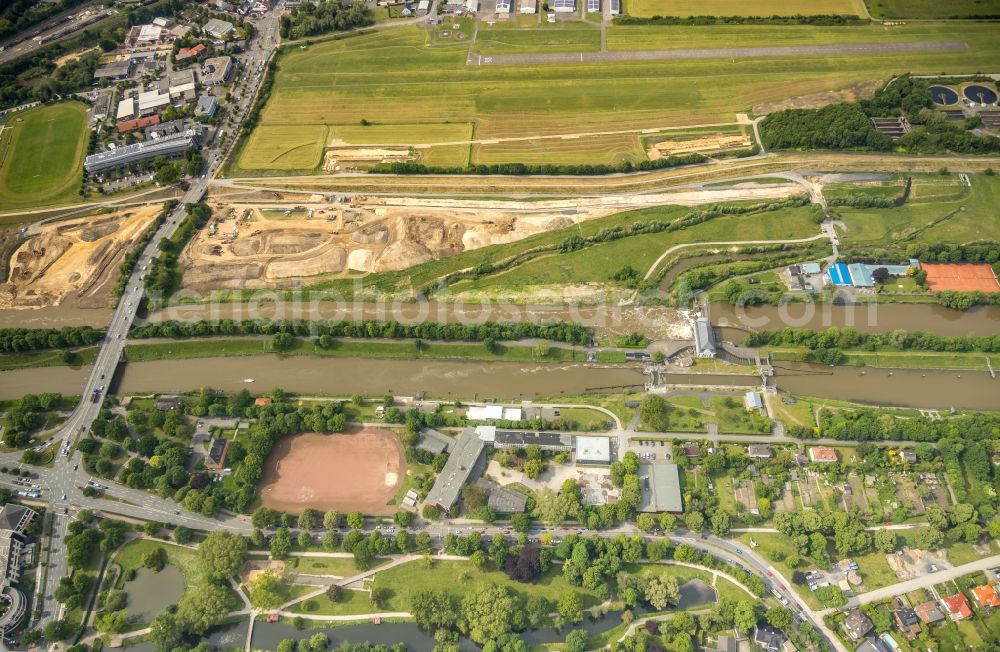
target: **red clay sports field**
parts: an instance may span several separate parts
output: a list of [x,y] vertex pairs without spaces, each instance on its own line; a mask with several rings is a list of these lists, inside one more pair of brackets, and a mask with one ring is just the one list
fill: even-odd
[[1000,292],[1000,284],[990,264],[923,263],[919,265],[927,274],[927,285],[933,291],[947,290],[965,292],[979,291],[984,292]]

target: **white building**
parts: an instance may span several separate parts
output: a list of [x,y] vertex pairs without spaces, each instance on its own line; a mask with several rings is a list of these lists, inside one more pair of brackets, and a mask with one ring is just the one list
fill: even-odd
[[219,39],[224,37],[234,30],[233,24],[227,21],[212,18],[204,25],[203,30],[208,36]]
[[715,358],[717,353],[715,343],[712,327],[707,317],[700,317],[694,321],[693,326],[696,354],[700,358]]
[[509,14],[512,9],[512,0],[496,0],[496,14]]
[[499,420],[503,418],[504,414],[504,410],[503,406],[495,405],[490,405],[486,406],[475,406],[468,409],[466,416],[471,421],[480,421]]
[[575,452],[575,460],[577,464],[611,464],[611,454],[610,439],[607,437],[585,436],[576,436],[574,444]]
[[556,13],[571,13],[577,11],[576,0],[555,0],[551,5]]
[[601,0],[587,0],[587,12],[594,13],[599,13],[601,10]]
[[120,121],[132,119],[136,117],[136,106],[134,98],[130,96],[121,100],[118,104],[116,115],[116,120]]

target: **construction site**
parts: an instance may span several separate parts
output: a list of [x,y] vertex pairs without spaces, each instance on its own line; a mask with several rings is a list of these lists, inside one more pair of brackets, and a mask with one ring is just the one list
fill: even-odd
[[21,240],[5,262],[4,282],[0,286],[0,309],[25,309],[66,304],[78,308],[104,308],[110,303],[110,292],[118,278],[118,268],[129,247],[140,238],[160,210],[159,204],[130,209],[86,215],[70,219],[37,224],[21,233]]
[[199,232],[181,254],[182,287],[192,290],[284,288],[306,277],[348,278],[367,273],[396,271],[470,250],[517,241],[532,235],[563,228],[633,208],[666,204],[693,205],[733,199],[781,198],[799,191],[790,184],[755,188],[703,190],[685,192],[529,202],[358,196],[349,197],[312,195],[300,198],[301,203],[234,201],[210,203],[214,214],[209,226]]

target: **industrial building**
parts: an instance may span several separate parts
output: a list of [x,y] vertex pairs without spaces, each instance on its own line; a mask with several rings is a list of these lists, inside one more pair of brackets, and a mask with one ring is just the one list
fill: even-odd
[[87,156],[84,165],[87,172],[92,174],[104,172],[162,156],[169,157],[182,155],[187,149],[198,145],[199,133],[190,128],[183,133],[158,139],[152,142],[144,142],[132,144]]
[[591,436],[575,436],[575,460],[577,465],[609,465],[611,462],[611,445],[609,437]]
[[127,58],[126,60],[113,62],[100,67],[95,70],[93,77],[95,81],[105,80],[112,81],[120,81],[131,77],[133,70],[133,60]]
[[678,468],[676,464],[640,464],[639,471],[639,477],[641,493],[639,512],[653,513],[668,512],[677,514],[682,513],[683,509]]
[[233,24],[227,21],[211,18],[203,27],[203,31],[212,38],[221,39],[231,33],[234,29]]
[[919,260],[911,259],[908,264],[902,265],[889,264],[843,263],[836,263],[828,268],[827,275],[832,284],[838,286],[847,286],[859,288],[870,288],[875,286],[873,275],[876,269],[885,268],[889,276],[898,277],[906,276],[911,268],[919,270]]
[[425,500],[426,504],[433,505],[443,510],[450,510],[458,500],[462,486],[477,474],[482,472],[483,463],[483,453],[486,443],[472,428],[465,428],[456,440],[448,459]]
[[19,581],[27,547],[24,532],[37,513],[27,507],[6,503],[0,510],[0,566],[3,572],[0,582],[0,595],[8,604],[7,608],[0,616],[0,635],[4,636],[16,627],[28,609],[27,597],[13,585]]
[[715,358],[717,354],[713,329],[707,317],[702,316],[696,319],[693,324],[693,330],[694,334],[696,355],[700,358]]
[[571,435],[562,433],[542,432],[508,431],[496,430],[492,444],[497,448],[527,448],[531,446],[536,446],[542,450],[555,451],[571,451],[573,447],[573,439]]
[[213,86],[225,84],[228,80],[233,70],[233,63],[231,57],[227,56],[211,57],[204,61],[200,74],[201,83],[205,86]]

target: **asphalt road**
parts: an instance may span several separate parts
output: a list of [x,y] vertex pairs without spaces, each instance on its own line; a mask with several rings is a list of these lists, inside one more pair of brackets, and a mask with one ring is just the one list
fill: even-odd
[[[77,509],[89,509],[149,520],[174,523],[200,529],[227,529],[249,534],[249,523],[236,517],[210,518],[183,511],[174,502],[162,499],[153,494],[103,482],[108,487],[103,498],[86,498],[81,489],[91,480],[79,466],[81,454],[63,455],[60,450],[51,469],[37,471],[44,474],[43,495],[56,523],[50,543],[52,556],[45,584],[36,594],[40,600],[41,617],[32,621],[32,626],[41,627],[60,616],[60,607],[53,595],[59,580],[67,572],[64,548],[61,544],[69,520]],[[129,329],[136,317],[137,310],[144,293],[143,280],[149,265],[158,254],[160,241],[173,235],[184,216],[184,206],[202,199],[225,154],[216,146],[201,152],[207,164],[203,175],[193,180],[176,207],[143,250],[112,317],[94,365],[81,393],[82,399],[55,436],[56,441],[71,444],[84,434],[99,414],[108,386],[121,359]],[[278,11],[274,9],[256,24],[257,32],[249,44],[250,61],[260,63],[268,59],[277,43]],[[251,76],[242,103],[235,109],[234,122],[240,125],[263,77]],[[16,465],[17,456],[0,456],[0,460]]]
[[726,48],[702,48],[635,51],[521,54],[497,55],[470,55],[468,63],[472,65],[509,65],[579,63],[606,61],[637,61],[703,59],[729,59],[738,60],[750,58],[772,57],[820,56],[850,54],[860,55],[890,52],[923,52],[930,51],[945,52],[966,50],[967,46],[963,41],[947,40],[943,41],[924,41],[860,44],[740,47]]

